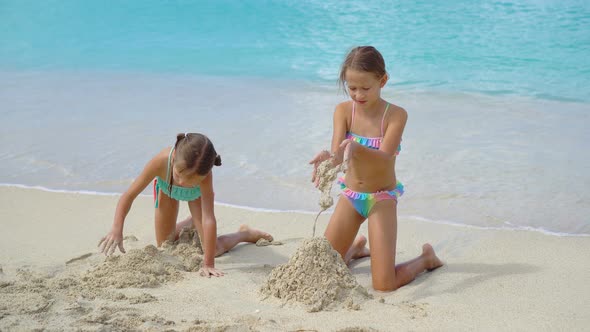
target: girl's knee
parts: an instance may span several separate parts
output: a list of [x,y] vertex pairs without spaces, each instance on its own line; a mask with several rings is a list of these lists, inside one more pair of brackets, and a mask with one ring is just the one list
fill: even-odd
[[371,265],[372,269],[372,276],[373,288],[378,291],[389,292],[395,290],[401,286],[399,280],[400,276],[392,260],[391,264],[378,264],[375,262]]
[[218,257],[224,254],[229,251],[222,239],[218,238],[216,244],[216,250],[215,257]]
[[391,275],[379,275],[373,274],[372,277],[373,288],[378,291],[385,292],[390,292],[396,290],[398,287],[397,283],[395,279],[395,276]]

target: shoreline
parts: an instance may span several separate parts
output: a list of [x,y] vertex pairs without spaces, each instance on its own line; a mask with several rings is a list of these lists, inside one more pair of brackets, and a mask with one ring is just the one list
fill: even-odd
[[[147,71],[143,69],[133,69],[121,70],[105,68],[98,68],[70,69],[65,68],[0,68],[0,74],[13,78],[28,78],[39,75],[52,75],[60,79],[77,79],[90,75],[100,78],[130,79],[139,77],[144,80],[175,79],[186,81],[195,81],[206,80],[239,82],[245,78],[259,82],[264,82],[282,85],[294,85],[304,88],[312,86],[316,89],[320,89],[339,94],[336,79],[329,79],[317,77],[273,77],[254,75],[240,75],[236,76],[231,73],[219,74],[221,73],[170,71]],[[399,78],[395,77],[385,94],[395,94],[404,98],[433,95],[444,98],[464,98],[471,99],[475,98],[488,100],[508,98],[518,103],[561,103],[573,106],[581,106],[590,104],[590,97],[581,95],[575,96],[566,96],[522,90],[478,89],[474,87],[464,86],[442,88],[437,84],[426,84],[422,81],[416,81],[410,78]]]
[[[516,225],[496,227],[494,226],[484,226],[472,225],[458,222],[442,220],[434,220],[420,216],[408,215],[401,215],[397,218],[449,226],[470,228],[482,230],[501,231],[516,231],[535,232],[550,236],[565,237],[590,237],[590,234],[584,233],[572,233],[552,231],[542,228],[537,228],[528,226]],[[27,190],[37,190],[51,193],[74,194],[84,195],[109,196],[119,197],[122,193],[110,192],[104,192],[85,190],[77,190],[53,189],[41,186],[31,186],[19,184],[0,183],[0,188],[15,188]],[[271,213],[279,214],[284,213],[292,213],[317,216],[318,211],[292,210],[285,210],[244,206],[235,204],[215,201],[215,205],[221,207],[233,208],[250,212]],[[323,215],[331,215],[333,211],[331,208],[321,213]],[[152,194],[140,194],[139,197],[144,197],[151,198]]]
[[[432,272],[421,274],[416,280],[394,292],[380,293],[371,289],[370,259],[362,259],[351,264],[351,273],[372,296],[356,310],[343,309],[310,313],[298,305],[284,305],[276,299],[262,299],[257,291],[274,266],[286,263],[305,238],[311,237],[313,216],[295,213],[272,213],[247,211],[232,207],[216,206],[219,235],[234,231],[243,223],[270,233],[284,245],[259,247],[245,243],[216,259],[216,266],[227,274],[223,278],[205,279],[192,272],[181,272],[182,280],[166,282],[157,287],[110,289],[115,295],[110,299],[83,299],[71,304],[60,290],[52,290],[52,303],[36,302],[37,312],[23,309],[39,300],[33,288],[22,288],[23,293],[3,294],[0,306],[0,330],[11,330],[43,328],[53,330],[68,329],[97,330],[105,326],[115,328],[123,322],[135,330],[171,329],[175,330],[229,328],[239,331],[313,330],[320,331],[388,331],[392,329],[425,331],[436,330],[584,330],[589,324],[590,272],[586,270],[590,241],[587,237],[559,237],[524,231],[482,230],[402,219],[398,223],[398,263],[416,257],[423,243],[430,242],[446,265]],[[109,230],[118,197],[46,192],[34,189],[0,187],[0,218],[4,231],[0,236],[0,282],[35,280],[47,282],[66,277],[78,280],[80,274],[105,262],[96,247],[98,240]],[[133,235],[138,241],[126,241],[127,252],[154,244],[152,199],[139,196],[127,218],[124,235]],[[322,214],[317,225],[319,234],[326,227],[328,217]],[[181,206],[180,219],[187,213],[186,206]],[[79,304],[83,309],[63,310]],[[360,233],[366,235],[366,224],[362,224]],[[23,278],[23,271],[29,271],[32,277]],[[0,292],[7,292],[10,287],[0,287]],[[18,297],[20,302],[4,302]],[[143,302],[132,299],[149,299]]]

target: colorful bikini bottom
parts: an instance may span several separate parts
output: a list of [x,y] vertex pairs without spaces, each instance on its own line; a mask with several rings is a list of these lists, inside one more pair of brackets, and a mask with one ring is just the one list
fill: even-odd
[[350,189],[344,184],[344,178],[339,178],[337,183],[339,184],[342,190],[342,194],[347,197],[353,206],[360,215],[367,218],[374,205],[379,201],[391,199],[397,202],[398,198],[404,194],[404,185],[400,182],[398,180],[394,189],[386,191],[380,191],[372,193],[357,192]]

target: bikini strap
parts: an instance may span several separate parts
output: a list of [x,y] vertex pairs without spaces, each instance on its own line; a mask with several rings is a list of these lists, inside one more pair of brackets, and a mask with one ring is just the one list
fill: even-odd
[[352,117],[349,131],[352,132],[352,127],[354,122],[355,112],[355,107],[356,103],[353,101],[352,113]]
[[173,146],[169,154],[167,165],[166,182],[169,183],[170,183],[170,177],[171,169],[170,171],[171,161],[171,156],[175,148]]
[[388,102],[385,110],[383,114],[381,125],[381,136],[383,139],[384,133],[383,129],[384,121],[385,117],[388,110],[390,104]]

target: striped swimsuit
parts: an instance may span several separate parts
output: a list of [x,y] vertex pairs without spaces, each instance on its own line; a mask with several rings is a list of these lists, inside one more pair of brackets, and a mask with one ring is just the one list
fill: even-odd
[[[404,187],[402,183],[397,181],[395,188],[391,190],[374,192],[357,192],[350,189],[345,185],[344,178],[339,178],[338,183],[342,190],[342,194],[347,197],[357,212],[362,216],[367,218],[372,208],[377,202],[390,199],[397,201],[399,197],[403,195],[404,191]],[[385,117],[389,107],[389,103],[388,103],[384,112],[381,125],[381,137],[366,137],[354,134],[350,131],[347,132],[346,137],[366,147],[373,149],[379,149],[381,145],[383,137],[383,125]],[[352,118],[350,128],[352,128],[355,112],[355,104],[353,101]],[[396,151],[397,156],[401,150],[401,144]]]

